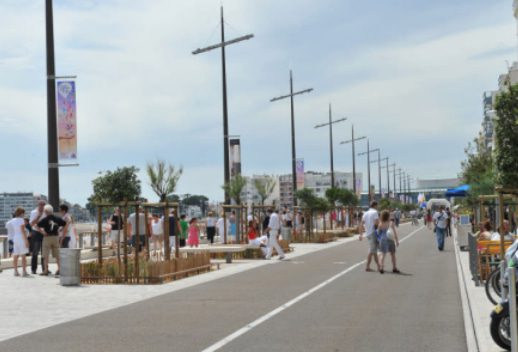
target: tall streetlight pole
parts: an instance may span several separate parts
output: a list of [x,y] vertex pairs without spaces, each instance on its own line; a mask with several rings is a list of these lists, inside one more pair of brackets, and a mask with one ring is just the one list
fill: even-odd
[[366,139],[366,137],[364,136],[356,138],[354,136],[354,125],[352,125],[351,128],[351,136],[352,136],[350,140],[340,142],[340,144],[346,144],[351,143],[352,145],[352,156],[353,176],[353,191],[355,195],[357,194],[356,175],[355,156],[356,158],[355,149],[355,142],[361,140]]
[[387,157],[381,159],[382,161],[386,161],[386,166],[383,166],[380,168],[385,169],[386,169],[387,173],[387,198],[390,198],[390,178],[389,173],[390,175],[389,164],[388,165],[389,158]]
[[[229,45],[253,38],[254,34],[250,34],[227,41],[225,41],[224,18],[223,6],[221,6],[220,15],[221,41],[220,43],[203,48],[199,48],[191,53],[195,55],[216,49],[221,48],[222,72],[222,83],[223,105],[223,132],[224,154],[224,179],[226,185],[230,182],[229,140],[228,121],[227,85],[226,76],[226,60],[225,47]],[[229,204],[230,201],[227,187],[225,187],[225,204]]]
[[[392,167],[393,179],[393,198],[396,198],[396,163],[388,164],[388,159],[387,162],[387,170],[388,184],[390,184],[389,173],[389,168]],[[390,185],[389,187],[389,198],[390,196]]]
[[394,175],[397,176],[399,176],[399,189],[398,196],[399,196],[403,193],[402,186],[402,178],[403,178],[405,173],[403,172],[401,168],[398,168],[398,173]]
[[292,153],[292,197],[293,201],[292,202],[294,206],[298,203],[297,202],[295,194],[297,190],[296,173],[296,154],[295,131],[295,126],[294,103],[294,96],[302,94],[311,92],[314,88],[305,89],[300,91],[294,92],[293,89],[293,77],[292,70],[290,70],[290,93],[286,95],[276,97],[271,99],[270,102],[274,102],[282,99],[290,98],[291,114],[291,131]]
[[358,156],[367,155],[368,173],[368,180],[369,184],[368,186],[369,192],[368,190],[369,199],[369,203],[372,199],[371,190],[371,184],[370,186],[371,181],[370,172],[370,165],[371,163],[370,158],[370,154],[377,151],[379,152],[379,148],[374,149],[370,149],[369,139],[367,139],[367,151],[365,152],[358,153]]
[[60,199],[59,184],[58,146],[57,125],[56,94],[55,79],[56,81],[55,70],[54,41],[53,10],[53,5],[52,0],[46,0],[46,59],[47,81],[47,128],[48,150],[48,189],[49,203],[56,209],[58,208]]
[[334,163],[333,152],[333,137],[332,128],[333,124],[335,124],[347,120],[347,118],[341,118],[337,120],[332,121],[332,108],[330,103],[329,106],[329,122],[327,123],[320,124],[315,126],[315,130],[322,127],[329,126],[329,135],[330,155],[330,159],[331,181],[331,188],[335,187]]

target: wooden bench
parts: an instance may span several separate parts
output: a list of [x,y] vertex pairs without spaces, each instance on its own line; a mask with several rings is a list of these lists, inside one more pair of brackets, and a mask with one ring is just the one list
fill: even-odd
[[[480,280],[483,282],[485,281],[495,265],[501,260],[500,255],[500,241],[477,241],[478,261],[478,271],[480,276]],[[504,252],[512,245],[513,241],[504,241]]]
[[202,252],[217,253],[225,253],[226,259],[226,263],[232,263],[232,258],[234,253],[243,253],[247,249],[247,245],[214,245],[216,246],[200,247],[196,248],[184,247],[180,249],[180,253],[198,253]]

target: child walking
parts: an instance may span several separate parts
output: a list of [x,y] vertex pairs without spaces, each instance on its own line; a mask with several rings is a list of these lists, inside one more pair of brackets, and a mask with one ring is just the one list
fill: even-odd
[[199,230],[197,224],[197,220],[196,218],[192,218],[189,223],[189,233],[187,241],[191,248],[194,247],[198,248],[199,244]]

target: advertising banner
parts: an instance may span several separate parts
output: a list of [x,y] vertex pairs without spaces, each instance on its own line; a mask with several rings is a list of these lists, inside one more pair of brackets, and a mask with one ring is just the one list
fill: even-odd
[[229,154],[230,158],[229,162],[230,170],[230,176],[231,178],[238,175],[241,175],[241,164],[240,141],[240,137],[231,137],[229,140]]
[[76,113],[76,98],[75,81],[59,81],[57,84],[57,115],[58,137],[59,160],[77,160],[77,136]]
[[296,162],[296,175],[297,189],[299,190],[304,188],[304,159],[297,159]]

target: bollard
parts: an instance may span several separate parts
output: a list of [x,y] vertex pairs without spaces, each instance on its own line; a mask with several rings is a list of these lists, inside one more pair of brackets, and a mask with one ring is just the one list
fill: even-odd
[[509,280],[509,298],[510,324],[511,346],[511,352],[518,352],[518,335],[517,313],[516,290],[516,272],[514,267],[507,269],[508,276]]
[[60,251],[60,284],[63,286],[74,286],[80,284],[80,261],[81,249],[61,248]]

